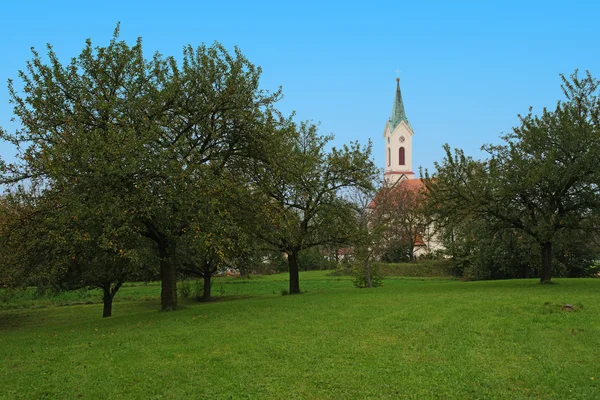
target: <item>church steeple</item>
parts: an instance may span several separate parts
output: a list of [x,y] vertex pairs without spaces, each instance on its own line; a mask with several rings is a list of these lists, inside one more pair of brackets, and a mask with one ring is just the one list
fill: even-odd
[[392,131],[394,130],[401,121],[405,121],[408,126],[411,126],[406,116],[405,110],[403,102],[402,97],[400,86],[400,78],[397,78],[396,81],[397,82],[396,93],[393,105],[392,112],[390,120],[390,127]]
[[414,133],[406,115],[400,88],[400,78],[396,79],[396,91],[391,116],[386,123],[384,131],[386,165],[384,177],[387,184],[393,184],[402,179],[414,179],[414,173],[412,170],[412,141]]

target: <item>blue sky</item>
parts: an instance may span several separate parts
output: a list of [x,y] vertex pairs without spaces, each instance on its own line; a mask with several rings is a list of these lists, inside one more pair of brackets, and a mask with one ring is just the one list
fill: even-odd
[[[545,106],[553,108],[561,96],[559,73],[571,74],[577,67],[600,78],[600,53],[598,49],[600,1],[462,1],[447,2],[425,1],[344,1],[248,2],[226,1],[101,1],[90,3],[83,1],[38,1],[1,2],[0,9],[3,23],[0,27],[0,127],[15,129],[6,88],[7,78],[15,78],[30,57],[31,45],[43,52],[46,43],[50,43],[65,62],[80,52],[87,37],[100,46],[107,44],[117,22],[121,21],[121,38],[133,44],[138,35],[143,38],[146,56],[150,57],[154,51],[179,56],[184,45],[219,42],[232,49],[236,44],[252,62],[263,67],[262,87],[268,90],[283,86],[284,98],[278,106],[284,113],[297,112],[297,118],[321,123],[321,133],[335,133],[335,146],[355,140],[365,143],[371,138],[374,145],[374,158],[379,166],[384,167],[383,127],[390,115],[395,89],[396,68],[400,69],[402,91],[407,115],[415,131],[413,169],[417,172],[419,164],[429,169],[443,156],[442,145],[448,143],[478,157],[482,143],[498,142],[500,135],[518,124],[517,114],[526,113],[530,105],[538,112]],[[0,144],[0,155],[10,160],[15,151],[5,144]]]

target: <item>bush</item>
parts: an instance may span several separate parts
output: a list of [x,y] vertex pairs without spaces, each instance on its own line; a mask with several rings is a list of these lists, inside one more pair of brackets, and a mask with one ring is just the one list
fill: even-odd
[[[354,277],[353,282],[354,286],[358,288],[366,288],[368,287],[366,279],[365,267],[363,262],[357,262],[352,265],[351,272]],[[370,263],[370,271],[371,287],[377,287],[382,285],[382,276],[380,272],[380,263]]]
[[189,298],[191,294],[191,282],[188,280],[183,280],[181,281],[180,281],[177,287],[179,297],[184,298]]
[[373,268],[377,268],[380,275],[383,276],[421,277],[457,277],[459,274],[454,265],[448,260],[419,260],[419,261],[407,263],[373,263]]
[[[188,298],[192,297],[200,301],[203,297],[204,288],[202,279],[187,279],[179,282],[178,287],[178,295],[182,298]],[[211,287],[212,285],[212,279],[211,281]]]
[[382,255],[380,260],[384,263],[399,263],[408,262],[410,259],[410,254],[409,247],[404,245],[398,245],[388,248]]
[[326,275],[333,277],[346,276],[351,276],[352,274],[352,264],[348,263],[339,263],[336,269],[335,269]]

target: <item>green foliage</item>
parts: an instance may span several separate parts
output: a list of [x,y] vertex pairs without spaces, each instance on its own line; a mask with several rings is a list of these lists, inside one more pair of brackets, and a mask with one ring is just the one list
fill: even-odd
[[382,262],[378,263],[374,263],[374,265],[382,276],[389,277],[397,276],[400,277],[435,277],[442,278],[455,277],[459,276],[459,271],[457,271],[455,264],[448,260],[420,260],[415,262],[395,263],[386,263]]
[[177,288],[178,292],[178,296],[182,298],[189,298],[192,294],[192,283],[188,280],[184,280],[180,281]]
[[330,270],[335,269],[337,263],[333,260],[330,260],[324,257],[323,253],[320,248],[314,247],[304,251],[300,253],[299,260],[299,266],[300,270],[304,271],[317,270]]
[[381,261],[387,263],[391,263],[410,262],[410,250],[409,246],[396,243],[392,243],[383,250],[381,257]]
[[265,163],[255,163],[252,174],[256,187],[256,199],[251,205],[262,209],[257,214],[256,209],[248,209],[246,214],[250,220],[254,215],[255,233],[274,250],[287,254],[290,277],[290,294],[300,293],[298,276],[299,258],[307,249],[334,246],[341,247],[350,243],[355,227],[353,204],[342,195],[344,191],[353,189],[368,190],[377,171],[371,159],[371,144],[362,147],[358,142],[345,145],[340,149],[334,148],[327,150],[327,146],[332,137],[319,135],[316,125],[308,123],[294,124],[288,120],[288,125],[279,132],[283,140],[279,143],[274,143]]
[[[598,94],[600,82],[588,73],[581,79],[576,72],[569,79],[562,77],[566,101],[558,103],[554,111],[543,110],[540,116],[533,115],[532,111],[521,119],[521,125],[503,137],[504,144],[483,146],[490,156],[487,160],[478,161],[466,156],[462,150],[452,151],[445,145],[446,156],[440,164],[436,164],[437,174],[426,179],[431,210],[440,225],[450,229],[458,228],[470,233],[479,224],[485,224],[487,232],[510,231],[522,238],[533,241],[538,248],[538,270],[541,283],[550,282],[556,245],[568,237],[582,238],[576,246],[586,247],[590,246],[597,228],[600,205],[600,169],[597,161],[600,157],[600,101]],[[490,276],[495,276],[503,271],[490,271]]]
[[[383,280],[383,276],[379,267],[381,265],[378,263],[372,263],[366,268],[364,262],[356,262],[351,264],[351,273],[353,278],[352,282],[355,287],[360,288],[367,288],[378,287],[383,285],[382,278]],[[366,278],[368,273],[368,279]]]
[[[454,228],[452,235],[447,235],[444,241],[447,255],[452,256],[451,261],[458,274],[467,280],[498,279],[531,278],[540,274],[539,253],[539,245],[533,240],[518,231],[509,229],[498,230],[483,220],[476,220]],[[593,242],[589,243],[586,237],[578,237],[579,233],[571,231],[568,235],[557,236],[553,246],[554,258],[552,262],[552,274],[557,277],[590,277],[595,275],[596,270],[593,266],[594,262],[600,255],[599,249]]]
[[[280,91],[268,92],[259,88],[260,68],[255,66],[236,48],[232,55],[220,44],[185,47],[181,63],[157,53],[151,60],[144,59],[141,38],[132,47],[119,39],[119,27],[107,47],[93,46],[89,39],[80,55],[65,64],[61,63],[52,47],[48,46],[47,61],[35,50],[24,71],[18,72],[24,88],[9,82],[9,92],[15,115],[23,127],[15,132],[0,131],[0,137],[22,149],[15,164],[2,164],[0,183],[19,184],[32,189],[25,193],[33,202],[50,199],[52,211],[38,217],[50,221],[61,250],[63,242],[73,243],[72,237],[66,238],[74,229],[85,238],[85,246],[73,246],[95,261],[80,268],[78,278],[109,274],[114,289],[129,267],[114,268],[124,253],[134,258],[135,249],[153,247],[163,287],[161,296],[163,309],[173,309],[177,306],[176,275],[182,263],[197,259],[199,265],[185,266],[203,270],[208,276],[226,260],[237,256],[232,249],[245,247],[244,239],[226,206],[239,199],[239,194],[226,184],[244,171],[244,160],[250,157],[265,159],[268,143],[279,138],[272,132],[283,123],[273,105],[281,96]],[[63,271],[69,259],[55,251],[50,260],[38,257],[39,271],[48,266]],[[41,243],[45,227],[34,232]],[[234,179],[240,189],[247,189],[247,180],[241,184]],[[28,252],[18,249],[22,257]]]
[[178,287],[178,295],[182,298],[186,299],[191,298],[198,300],[202,300],[204,296],[204,289],[202,280],[198,279],[184,279],[179,282]]

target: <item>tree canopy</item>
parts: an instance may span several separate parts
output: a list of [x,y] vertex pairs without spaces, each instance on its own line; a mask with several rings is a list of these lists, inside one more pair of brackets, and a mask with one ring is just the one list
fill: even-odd
[[52,192],[62,211],[74,216],[84,208],[89,215],[99,215],[100,231],[125,229],[153,242],[159,256],[162,287],[162,309],[171,309],[177,306],[176,280],[178,244],[211,201],[210,194],[199,181],[212,180],[240,158],[263,157],[264,141],[271,140],[273,127],[281,122],[273,105],[281,96],[280,91],[266,92],[259,88],[260,67],[253,66],[237,48],[233,55],[218,43],[185,48],[182,62],[157,54],[150,60],[144,59],[141,39],[132,47],[118,40],[119,27],[107,47],[93,47],[89,39],[80,55],[64,66],[48,45],[48,63],[33,49],[33,58],[19,75],[24,85],[21,92],[9,81],[10,98],[22,127],[15,132],[1,131],[1,138],[14,144],[22,150],[18,162],[3,166],[2,183],[31,185],[35,190],[30,192],[43,196]]
[[253,175],[256,185],[256,195],[262,200],[253,204],[262,204],[263,212],[258,215],[267,215],[266,219],[257,222],[264,224],[257,231],[263,241],[272,248],[283,252],[287,255],[290,277],[290,293],[300,293],[298,260],[299,254],[304,250],[318,246],[335,245],[342,246],[350,244],[356,228],[352,203],[343,196],[344,191],[352,189],[369,190],[377,171],[371,159],[371,145],[363,146],[357,143],[352,143],[339,149],[333,148],[328,152],[326,146],[332,137],[319,135],[315,124],[303,123],[298,126],[292,124],[281,132],[285,139],[270,152],[267,164],[255,164]]
[[598,225],[598,212],[600,205],[600,192],[599,185],[600,134],[599,130],[600,104],[598,97],[599,81],[588,73],[581,79],[576,72],[569,77],[562,76],[563,83],[562,88],[567,100],[559,102],[553,111],[544,109],[541,115],[534,115],[530,109],[528,115],[520,117],[522,124],[504,137],[504,144],[483,146],[490,156],[485,160],[474,160],[459,149],[452,152],[446,144],[446,156],[442,162],[436,165],[437,173],[427,179],[431,205],[438,214],[440,220],[455,222],[472,219],[484,219],[496,230],[511,229],[529,237],[539,246],[541,257],[540,279],[542,283],[551,281],[553,243],[565,236],[578,236],[581,231],[596,232]]
[[[93,46],[89,39],[80,55],[63,64],[49,44],[45,58],[32,48],[33,56],[19,76],[23,86],[9,82],[9,93],[20,128],[15,131],[0,130],[0,138],[15,145],[20,151],[16,163],[0,163],[0,184],[11,185],[11,192],[4,198],[0,215],[4,227],[21,227],[9,236],[3,227],[0,237],[7,249],[19,250],[10,266],[42,276],[54,268],[58,272],[47,275],[69,287],[96,286],[105,291],[105,316],[109,316],[112,299],[124,280],[157,272],[161,282],[161,309],[166,310],[177,308],[177,274],[194,274],[205,278],[205,300],[210,299],[210,277],[220,268],[252,257],[259,260],[258,249],[286,252],[290,265],[290,292],[299,293],[298,256],[301,251],[326,244],[348,244],[353,227],[344,190],[351,188],[368,188],[376,170],[370,158],[371,147],[352,143],[339,149],[327,149],[330,136],[319,136],[315,125],[284,119],[274,105],[282,97],[280,89],[270,92],[259,88],[261,69],[250,62],[237,47],[232,54],[219,44],[184,47],[182,60],[156,53],[150,60],[144,57],[141,38],[132,47],[119,39],[119,26],[107,46]],[[46,252],[43,257],[28,257],[37,250]],[[19,240],[26,238],[28,246],[19,246]]]

